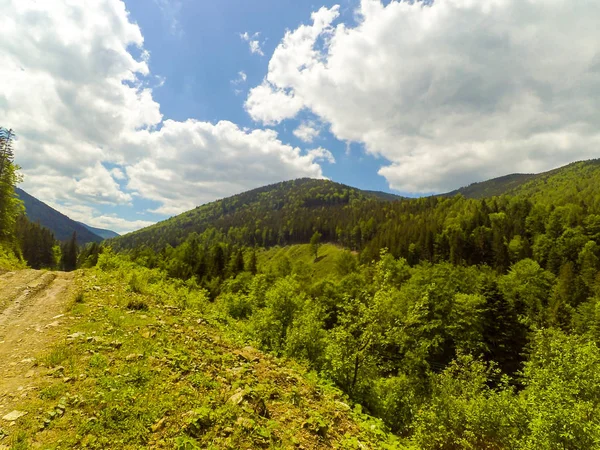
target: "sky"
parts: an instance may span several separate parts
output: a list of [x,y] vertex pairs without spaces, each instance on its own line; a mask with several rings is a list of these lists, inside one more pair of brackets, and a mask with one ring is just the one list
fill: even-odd
[[415,196],[446,192],[475,182],[515,172],[528,173],[548,170],[575,161],[600,156],[600,2],[593,0],[438,0],[432,1],[326,0],[0,0],[0,125],[16,131],[15,155],[25,178],[20,187],[74,219],[122,233],[138,229],[210,201],[276,182],[303,177],[326,178],[356,187]]

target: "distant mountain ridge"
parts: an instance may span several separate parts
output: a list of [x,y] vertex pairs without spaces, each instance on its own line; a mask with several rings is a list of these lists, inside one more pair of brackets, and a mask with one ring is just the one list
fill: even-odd
[[[342,243],[350,248],[360,248],[377,235],[386,222],[386,239],[373,240],[373,247],[382,248],[388,245],[395,245],[394,237],[408,233],[407,221],[414,222],[412,214],[420,214],[421,228],[432,221],[426,217],[428,208],[432,211],[445,198],[452,198],[459,194],[468,199],[478,200],[507,195],[519,195],[537,201],[542,200],[559,205],[575,201],[582,193],[591,196],[600,195],[600,159],[576,162],[541,174],[513,174],[470,185],[445,194],[429,197],[410,199],[386,193],[365,191],[328,180],[299,179],[266,186],[203,205],[162,222],[109,241],[117,249],[131,249],[145,245],[159,250],[168,245],[175,246],[186,240],[191,233],[219,233],[229,242],[245,245],[266,247],[308,242],[315,230],[321,231],[323,241]],[[402,218],[406,211],[415,211]]]
[[451,197],[460,194],[467,198],[480,199],[503,195],[531,195],[545,189],[549,180],[564,177],[569,178],[569,181],[585,181],[590,174],[590,171],[594,171],[600,168],[600,159],[593,159],[584,161],[578,161],[544,172],[533,174],[516,173],[503,176],[480,182],[476,182],[469,185],[441,195],[445,197]]
[[88,230],[104,239],[109,239],[113,238],[118,237],[121,235],[111,230],[96,228],[88,225],[82,222],[76,222],[87,228]]
[[525,174],[515,173],[480,182],[476,182],[469,185],[441,195],[444,196],[451,197],[460,194],[468,198],[480,199],[503,195],[510,191],[519,187],[528,181],[533,179],[539,175],[537,174]]
[[53,232],[57,240],[61,241],[65,241],[71,238],[75,231],[77,235],[78,244],[86,244],[92,242],[100,242],[105,239],[96,233],[86,225],[73,220],[41,201],[32,196],[20,188],[16,188],[15,191],[18,196],[24,203],[26,215],[31,222],[37,223]]
[[[315,179],[303,178],[269,185],[200,206],[192,210],[145,228],[111,240],[111,244],[116,248],[132,248],[142,245],[148,245],[158,250],[166,245],[177,245],[182,242],[192,233],[202,233],[209,228],[215,228],[221,232],[236,235],[236,240],[268,246],[278,243],[302,243],[313,234],[315,221],[333,223],[337,214],[341,214],[343,209],[353,203],[387,202],[403,199],[398,195],[375,191],[365,191],[325,179]],[[323,239],[330,239],[330,235],[325,235]]]

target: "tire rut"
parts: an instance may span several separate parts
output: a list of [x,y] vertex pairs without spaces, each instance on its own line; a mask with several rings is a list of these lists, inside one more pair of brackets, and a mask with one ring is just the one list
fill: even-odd
[[0,301],[4,303],[4,308],[0,313],[0,417],[10,409],[19,398],[29,396],[38,389],[42,369],[36,362],[36,357],[48,350],[59,337],[64,335],[64,329],[69,319],[65,315],[71,296],[73,273],[45,272],[28,270],[0,276]]

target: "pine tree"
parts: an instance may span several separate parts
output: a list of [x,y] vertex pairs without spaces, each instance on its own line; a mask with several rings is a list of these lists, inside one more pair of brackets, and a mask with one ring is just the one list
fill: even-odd
[[14,155],[12,145],[15,136],[12,130],[0,127],[0,241],[10,242],[14,241],[14,235],[16,222],[18,217],[23,210],[22,202],[15,197],[14,188],[21,180],[18,171],[19,167],[14,162]]
[[63,245],[61,266],[64,271],[72,271],[76,269],[77,265],[78,248],[76,232],[74,232],[71,239]]
[[253,275],[257,273],[257,260],[256,251],[253,249],[251,253],[249,261],[246,269],[247,271],[252,273]]

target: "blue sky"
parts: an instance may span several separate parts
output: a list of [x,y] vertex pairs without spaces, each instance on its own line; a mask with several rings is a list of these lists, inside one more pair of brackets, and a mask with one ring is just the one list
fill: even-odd
[[600,139],[597,123],[600,112],[600,3],[563,0],[432,1],[372,0],[306,1],[276,0],[231,0],[215,2],[186,0],[115,0],[63,1],[10,0],[0,20],[0,52],[4,55],[0,73],[0,124],[17,132],[16,157],[25,178],[21,188],[76,220],[125,233],[213,200],[279,181],[302,177],[323,177],[361,188],[415,196],[446,192],[471,183],[515,172],[541,172],[578,160],[597,157]]
[[[139,24],[145,39],[144,47],[151,52],[150,68],[153,74],[165,77],[164,85],[154,91],[154,97],[161,105],[161,110],[166,117],[181,121],[191,118],[213,122],[228,120],[246,127],[260,126],[245,112],[244,105],[249,88],[259,85],[266,75],[269,58],[283,37],[287,29],[295,29],[299,24],[310,22],[311,13],[323,6],[343,5],[340,19],[353,24],[357,1],[333,1],[316,3],[312,1],[272,0],[253,2],[242,0],[215,2],[185,0],[176,2],[162,1],[127,0],[126,4],[133,20]],[[322,165],[324,175],[332,180],[365,189],[399,192],[390,189],[384,178],[376,174],[382,162],[381,158],[366,154],[358,143],[351,145],[349,154],[346,143],[339,141],[325,129],[320,138],[313,142],[332,151],[337,163]],[[283,141],[305,148],[306,144],[293,135],[293,130],[302,122],[299,117],[274,127]],[[239,38],[244,32],[261,34],[257,37],[264,55],[250,53],[248,43]],[[231,82],[239,78],[240,70],[248,76],[246,82],[237,84]],[[311,117],[310,113],[303,116]]]

